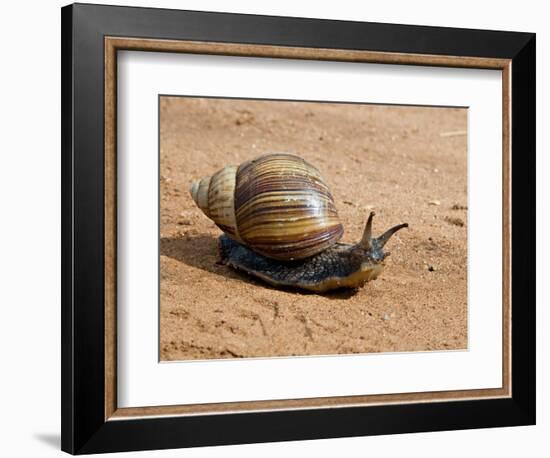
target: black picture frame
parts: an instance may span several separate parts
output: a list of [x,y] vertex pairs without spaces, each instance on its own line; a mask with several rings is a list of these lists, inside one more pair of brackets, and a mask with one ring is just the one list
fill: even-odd
[[[535,202],[535,34],[526,33],[278,17],[79,4],[62,7],[62,409],[62,450],[74,454],[296,440],[535,424]],[[104,40],[106,36],[354,50],[417,54],[511,59],[511,119],[512,293],[512,349],[511,353],[512,393],[510,398],[309,409],[229,414],[159,417],[110,421],[105,419],[104,224]]]

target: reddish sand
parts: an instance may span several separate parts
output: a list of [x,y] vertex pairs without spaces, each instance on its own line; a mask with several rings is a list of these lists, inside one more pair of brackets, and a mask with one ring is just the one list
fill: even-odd
[[[467,111],[463,109],[205,99],[166,97],[161,98],[161,360],[172,360],[460,349],[467,347]],[[195,205],[188,192],[191,181],[267,152],[294,152],[318,167],[331,189],[346,231],[342,241],[355,242],[360,238],[368,211],[375,209],[374,231],[377,235],[392,225],[408,221],[410,228],[397,234],[386,246],[392,253],[381,276],[361,289],[320,295],[276,289],[216,263],[218,229]]]

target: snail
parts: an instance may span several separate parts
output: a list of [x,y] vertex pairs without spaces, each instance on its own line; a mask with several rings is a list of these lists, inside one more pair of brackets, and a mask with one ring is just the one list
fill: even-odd
[[409,224],[403,223],[389,229],[377,238],[372,236],[373,211],[368,217],[362,238],[357,244],[348,244],[339,242],[344,232],[330,191],[317,169],[300,157],[289,153],[270,153],[245,162],[238,166],[226,166],[213,175],[194,182],[189,190],[196,205],[225,233],[219,237],[218,244],[221,263],[245,272],[275,286],[295,287],[319,293],[340,288],[357,288],[378,277],[383,269],[385,258],[390,254],[382,249],[393,234]]

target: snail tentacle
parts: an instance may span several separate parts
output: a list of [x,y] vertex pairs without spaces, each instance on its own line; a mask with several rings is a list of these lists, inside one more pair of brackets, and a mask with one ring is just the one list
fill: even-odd
[[379,248],[383,248],[384,246],[387,242],[392,236],[394,234],[401,229],[406,228],[408,227],[408,223],[404,223],[397,225],[389,229],[384,233],[382,235],[375,239]]
[[372,225],[373,217],[375,216],[375,212],[370,212],[364,231],[361,241],[359,243],[360,246],[366,250],[370,250],[372,247]]

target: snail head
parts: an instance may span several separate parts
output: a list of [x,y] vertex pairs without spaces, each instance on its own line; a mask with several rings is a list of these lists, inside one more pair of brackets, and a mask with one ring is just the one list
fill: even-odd
[[381,263],[390,253],[390,252],[382,250],[390,238],[400,229],[408,227],[408,223],[403,223],[392,227],[378,237],[372,237],[372,223],[375,212],[370,212],[361,240],[356,246],[359,250],[363,252],[363,256],[365,256],[375,263]]

